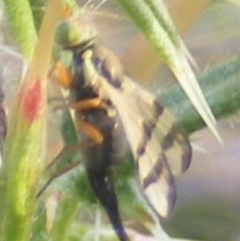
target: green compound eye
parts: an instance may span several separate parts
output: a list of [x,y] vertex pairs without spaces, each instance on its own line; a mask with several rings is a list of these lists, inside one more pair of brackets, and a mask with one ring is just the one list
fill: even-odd
[[77,29],[75,29],[73,25],[66,21],[65,21],[59,25],[56,29],[55,38],[56,43],[60,45],[61,47],[65,47],[74,45],[78,42],[80,33],[78,33]]
[[72,20],[67,20],[61,23],[56,29],[55,38],[55,42],[59,45],[64,48],[67,48],[75,46],[81,44],[81,43],[93,38],[96,36],[96,32],[94,28],[88,24],[85,23],[75,19],[70,19]]

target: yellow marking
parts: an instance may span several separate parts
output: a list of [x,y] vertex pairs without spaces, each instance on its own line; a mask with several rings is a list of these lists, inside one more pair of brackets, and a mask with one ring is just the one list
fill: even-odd
[[184,149],[177,141],[175,141],[172,143],[172,147],[167,150],[164,151],[170,168],[172,173],[174,175],[182,173],[182,163],[186,160],[182,160],[182,155],[185,150]]
[[141,176],[142,179],[145,179],[152,170],[156,164],[156,162],[160,161],[162,160],[159,160],[160,155],[162,152],[163,151],[162,148],[157,141],[155,136],[152,136],[150,140],[148,140],[147,144],[146,142],[145,151],[143,155],[139,157],[139,172]]
[[77,110],[81,111],[85,110],[94,109],[100,109],[107,110],[107,106],[98,98],[90,98],[92,99],[88,99],[80,101],[75,103],[71,103],[67,105],[67,107]]
[[78,120],[77,125],[78,129],[82,131],[89,137],[97,143],[99,143],[99,144],[103,142],[103,136],[99,130],[94,126],[88,122],[83,120]]
[[69,108],[74,110],[81,111],[93,109],[100,109],[108,111],[108,108],[106,104],[98,98],[91,98],[93,99],[89,99],[76,102],[72,103],[65,104],[56,106],[54,109],[65,109]]
[[157,123],[155,129],[155,130],[159,131],[162,135],[162,138],[160,139],[164,139],[164,137],[168,135],[168,134],[171,130],[173,126],[175,123],[175,118],[174,120],[171,114],[170,116],[170,114],[165,108],[164,110],[160,116],[159,117],[157,121]]
[[167,199],[167,197],[170,191],[169,187],[169,183],[166,180],[166,179],[163,172],[160,176],[158,181],[154,183],[151,183],[144,191],[150,203],[153,207],[156,212],[162,217],[166,217],[170,214],[169,212],[171,211],[169,207],[169,204],[171,201]]
[[68,89],[69,89],[72,83],[72,75],[70,71],[62,64],[64,63],[58,62],[54,68],[53,71],[53,79],[57,81],[63,88]]

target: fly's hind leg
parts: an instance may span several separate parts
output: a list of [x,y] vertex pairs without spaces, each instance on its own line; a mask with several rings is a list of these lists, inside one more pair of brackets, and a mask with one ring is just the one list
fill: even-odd
[[[73,152],[78,152],[102,143],[103,139],[103,137],[100,131],[95,127],[89,123],[83,120],[81,120],[77,122],[77,128],[84,132],[89,138],[90,140],[86,142],[82,143],[75,144],[68,146],[64,147],[60,152],[47,167],[43,170],[43,173],[47,172],[51,169],[57,166],[58,161],[65,155],[75,153]],[[61,176],[69,171],[73,170],[75,167],[81,164],[81,160],[76,161],[76,162],[69,164],[58,170],[53,171],[53,173],[43,186],[38,192],[36,197],[39,198],[46,189],[52,182],[52,181]]]
[[[76,128],[84,133],[90,140],[84,143],[79,143],[64,147],[61,152],[57,155],[51,163],[45,168],[44,173],[55,167],[63,155],[70,154],[74,152],[80,151],[101,144],[103,140],[103,137],[100,131],[94,126],[90,123],[81,119],[76,122]],[[56,107],[56,109],[61,109],[70,108],[80,112],[85,110],[96,109],[102,109],[106,110],[106,107],[102,101],[98,98],[92,98],[72,103],[61,105]],[[81,160],[67,165],[60,169],[61,170],[54,171],[50,178],[47,181],[37,194],[37,199],[42,194],[51,183],[55,179],[73,169],[81,163]],[[69,86],[70,82],[69,78],[66,77],[65,82],[65,87]]]

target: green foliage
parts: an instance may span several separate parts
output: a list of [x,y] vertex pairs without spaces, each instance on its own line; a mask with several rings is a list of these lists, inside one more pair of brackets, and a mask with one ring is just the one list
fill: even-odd
[[[0,218],[1,241],[36,241],[53,240],[57,241],[66,240],[79,240],[86,235],[90,235],[95,221],[92,217],[100,208],[95,197],[91,191],[84,171],[81,166],[59,178],[50,187],[39,199],[34,198],[37,192],[48,178],[66,165],[78,160],[80,156],[73,153],[64,155],[61,160],[44,175],[37,170],[42,168],[43,162],[36,163],[44,147],[39,137],[42,133],[42,122],[29,131],[29,127],[23,120],[19,120],[17,115],[11,113],[9,122],[16,121],[16,125],[11,124],[13,134],[16,126],[21,134],[15,139],[9,137],[6,144],[4,165],[1,171],[0,194],[1,213]],[[200,83],[212,110],[218,119],[235,113],[239,110],[240,96],[240,86],[239,82],[240,76],[240,60],[238,56],[226,60],[213,66],[202,73],[200,77]],[[29,60],[37,39],[37,32],[41,23],[44,6],[44,1],[5,0],[5,5],[18,47],[27,60]],[[149,222],[150,216],[136,188],[135,171],[130,155],[123,165],[115,170],[116,187],[119,199],[122,216],[126,219],[143,226],[145,221]],[[176,116],[189,134],[202,128],[204,124],[195,111],[177,84],[160,94],[159,98]],[[68,113],[64,113],[62,121],[62,137],[65,145],[78,143],[74,126]],[[50,232],[47,228],[47,220],[46,215],[55,209],[46,206],[46,201],[52,193],[56,196],[55,200],[58,212],[51,222]],[[194,235],[184,227],[180,227],[178,220],[182,220],[183,213],[175,223],[175,233],[180,236],[198,238],[198,235]],[[151,23],[151,17],[146,21],[146,16],[144,11],[142,17],[134,20],[140,26]],[[206,215],[203,211],[194,207],[189,211],[205,216],[200,219],[201,223],[205,222]],[[112,228],[103,221],[101,231],[107,231]],[[201,227],[199,234],[207,231],[199,223],[191,221],[195,225]],[[214,236],[212,234],[204,236],[204,238],[213,240]],[[112,233],[105,240],[111,240],[116,236]],[[231,222],[233,226],[240,221],[237,218]],[[27,154],[29,162],[21,162]],[[171,41],[175,41],[174,34],[170,32]],[[216,214],[216,219],[224,219]],[[162,50],[166,56],[167,48]],[[139,6],[145,1],[139,1]],[[148,36],[157,39],[157,36]],[[130,11],[130,16],[135,14]],[[56,190],[61,190],[59,194]],[[93,241],[93,236],[89,237]],[[47,105],[42,107],[46,109]],[[37,173],[39,177],[35,178]]]

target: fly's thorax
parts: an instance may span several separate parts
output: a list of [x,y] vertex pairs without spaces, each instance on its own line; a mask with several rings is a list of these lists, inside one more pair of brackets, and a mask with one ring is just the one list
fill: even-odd
[[[92,48],[94,44],[94,40],[92,39],[88,41],[74,46],[68,49],[71,51],[72,55],[72,60],[70,64],[70,69],[72,76],[72,82],[70,88],[70,92],[75,93],[80,93],[83,88],[83,92],[86,92],[86,95],[89,95],[89,92],[92,92],[93,87],[96,80],[96,74],[95,74],[93,66],[91,66],[92,50]],[[92,97],[96,97],[90,94],[89,98]],[[77,99],[79,99],[78,96]],[[83,98],[84,100],[84,95]]]
[[123,77],[124,79],[124,72],[121,64],[119,60],[115,54],[110,50],[106,48],[102,45],[98,43],[94,45],[93,52],[93,57],[92,59],[98,73],[108,82],[112,85],[117,88],[121,88]]
[[55,38],[58,45],[62,47],[62,49],[69,50],[73,53],[73,68],[74,72],[82,71],[84,76],[84,85],[90,85],[97,89],[100,89],[99,84],[101,80],[109,82],[112,85],[117,88],[121,88],[122,81],[123,77],[123,70],[119,60],[112,51],[102,46],[99,42],[96,31],[94,27],[85,23],[83,21],[73,17],[74,18],[70,18],[59,25],[56,31]]
[[105,82],[114,86],[114,88],[122,88],[122,81],[124,77],[122,67],[119,61],[115,55],[109,50],[105,48],[95,41],[91,41],[91,44],[86,43],[76,46],[72,49],[73,53],[73,62],[72,66],[73,78],[72,88],[74,91],[78,90],[82,88],[91,88],[94,93],[101,99],[110,99],[103,86]]

